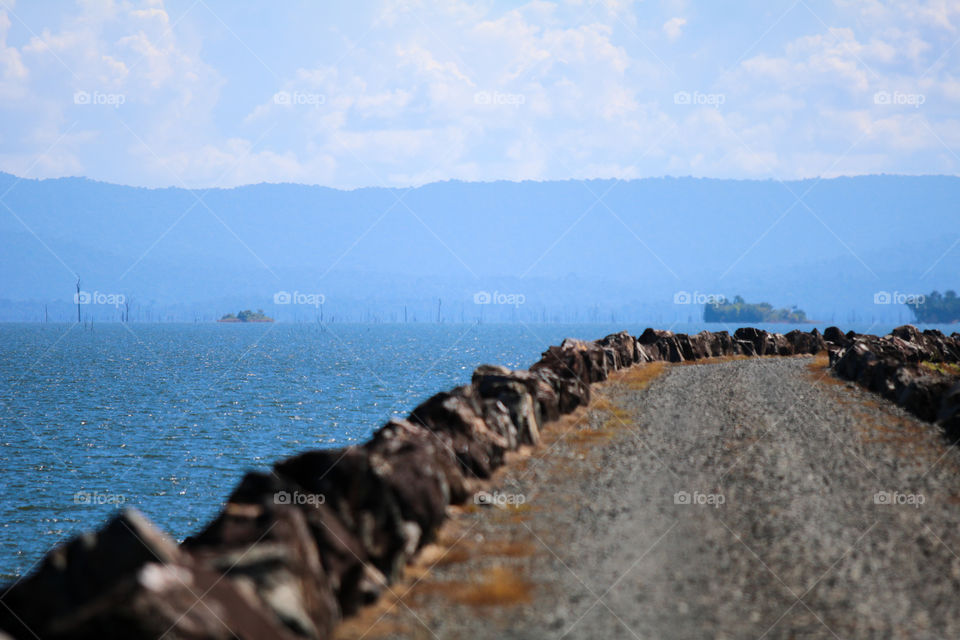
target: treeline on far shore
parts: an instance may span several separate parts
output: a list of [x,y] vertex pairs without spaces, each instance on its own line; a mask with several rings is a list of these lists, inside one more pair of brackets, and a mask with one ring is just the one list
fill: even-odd
[[[811,322],[804,311],[795,306],[788,308],[774,308],[770,303],[747,303],[739,294],[730,301],[723,299],[705,305],[703,317],[705,322],[728,323],[786,323],[801,324]],[[884,292],[876,294],[875,299],[878,304],[903,303],[912,313],[919,324],[949,324],[960,322],[960,298],[953,289],[942,293],[934,291],[927,295],[918,295],[892,294]]]
[[724,300],[714,304],[705,305],[703,318],[705,322],[730,323],[780,323],[803,324],[808,322],[805,312],[796,307],[775,309],[771,304],[765,302],[757,303],[748,303],[738,294],[731,302]]
[[960,297],[952,290],[948,290],[941,295],[938,291],[934,291],[927,295],[906,304],[915,315],[917,322],[929,324],[948,324],[960,321]]

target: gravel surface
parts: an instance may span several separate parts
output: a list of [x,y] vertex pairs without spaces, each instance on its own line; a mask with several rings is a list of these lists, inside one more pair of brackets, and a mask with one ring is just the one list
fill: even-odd
[[409,583],[396,588],[396,595],[345,627],[340,637],[494,638],[960,638],[960,452],[945,445],[934,428],[855,388],[834,381],[809,358],[769,358],[669,367],[643,391],[623,378],[599,386],[595,408],[550,430],[552,438],[529,458],[515,462],[496,479],[502,497],[524,505],[467,509],[449,522],[436,548],[412,572]]

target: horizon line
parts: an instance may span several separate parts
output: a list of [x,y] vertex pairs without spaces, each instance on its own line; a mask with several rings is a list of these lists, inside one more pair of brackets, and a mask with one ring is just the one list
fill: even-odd
[[277,182],[264,181],[247,183],[230,186],[185,187],[176,185],[154,186],[127,184],[78,175],[68,175],[52,177],[30,177],[0,170],[0,176],[9,176],[17,182],[29,181],[33,182],[80,181],[109,186],[150,191],[176,190],[185,191],[227,191],[252,187],[269,186],[291,186],[323,189],[348,193],[365,190],[408,191],[432,186],[452,184],[479,185],[510,184],[514,185],[583,182],[617,182],[630,183],[647,181],[686,180],[745,183],[801,183],[809,181],[823,182],[828,181],[861,179],[882,177],[889,178],[960,178],[960,174],[910,173],[873,173],[843,174],[831,176],[811,176],[799,178],[781,179],[775,177],[759,178],[729,178],[709,176],[681,175],[668,175],[622,178],[613,177],[525,179],[515,180],[505,178],[488,180],[469,180],[451,178],[404,186],[367,185],[354,187],[338,187],[317,183],[281,181]]

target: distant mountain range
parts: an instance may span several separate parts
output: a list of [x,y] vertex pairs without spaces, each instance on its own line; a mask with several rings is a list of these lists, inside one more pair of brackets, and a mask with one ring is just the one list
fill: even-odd
[[535,182],[435,183],[408,190],[369,188],[347,191],[293,184],[266,184],[202,191],[133,188],[74,178],[33,180],[0,173],[0,320],[40,320],[46,307],[51,320],[75,320],[76,275],[80,276],[85,318],[119,319],[118,300],[123,298],[133,320],[213,320],[236,308],[262,308],[278,321],[313,320],[320,315],[341,320],[437,320],[630,320],[660,322],[701,318],[704,300],[713,295],[765,300],[778,307],[801,306],[811,319],[837,322],[910,320],[904,296],[960,288],[960,177],[871,176],[785,182],[680,178]]

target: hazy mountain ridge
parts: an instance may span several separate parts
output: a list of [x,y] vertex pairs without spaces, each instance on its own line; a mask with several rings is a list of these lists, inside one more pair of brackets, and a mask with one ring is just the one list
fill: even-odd
[[[14,213],[0,216],[2,242],[0,298],[11,301],[0,309],[2,319],[35,319],[38,302],[72,304],[73,272],[81,274],[84,289],[123,293],[157,310],[176,310],[177,317],[214,315],[234,307],[268,308],[276,291],[323,293],[327,312],[345,317],[399,317],[405,304],[422,318],[435,317],[437,298],[444,298],[448,320],[480,315],[473,294],[497,291],[524,296],[523,306],[488,305],[484,318],[562,314],[651,314],[664,320],[700,315],[698,310],[672,303],[675,292],[741,294],[749,300],[766,300],[777,306],[798,304],[813,318],[827,314],[903,313],[872,304],[873,291],[925,292],[958,286],[960,251],[950,248],[960,235],[960,178],[941,176],[870,176],[789,182],[675,178],[546,182],[433,183],[409,190],[367,188],[350,191],[293,184],[265,184],[201,191],[128,187],[75,178],[37,181],[0,173],[0,194]],[[311,309],[279,309],[278,320],[309,314]]]

